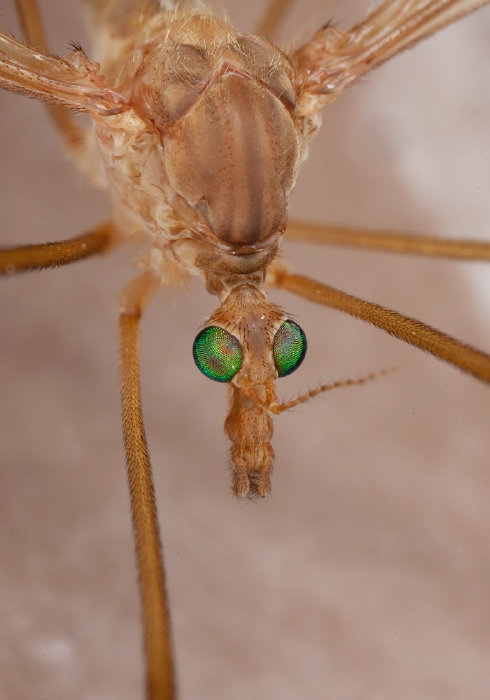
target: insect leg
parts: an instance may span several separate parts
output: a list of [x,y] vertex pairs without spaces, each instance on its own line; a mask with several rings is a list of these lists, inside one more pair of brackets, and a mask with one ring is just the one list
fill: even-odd
[[270,1],[263,15],[259,21],[256,30],[257,35],[269,37],[273,37],[275,34],[279,25],[292,5],[295,0],[270,0]]
[[127,110],[128,106],[124,97],[108,88],[103,77],[99,72],[99,65],[89,61],[82,49],[77,47],[64,59],[28,46],[8,35],[0,32],[0,87],[38,99],[79,111],[87,112],[95,119],[105,116],[115,115]]
[[293,55],[293,65],[296,71],[297,85],[309,96],[305,103],[305,115],[333,100],[348,86],[394,56],[468,14],[487,4],[490,0],[386,0],[379,5],[362,21],[347,32],[342,32],[328,24],[324,25],[309,42],[298,48]]
[[301,275],[290,274],[277,266],[272,270],[270,283],[274,286],[291,292],[309,300],[338,310],[365,321],[403,341],[415,346],[451,364],[481,380],[490,383],[490,355],[475,349],[421,322],[373,303],[363,300]]
[[96,254],[104,252],[113,244],[114,230],[111,222],[106,222],[92,230],[75,238],[64,241],[49,243],[8,248],[0,248],[0,274],[12,274],[23,271],[58,267],[78,261]]
[[165,585],[165,577],[151,468],[142,414],[140,390],[139,346],[139,321],[144,310],[160,283],[152,274],[147,272],[134,280],[123,292],[119,324],[120,362],[123,427],[133,525],[134,529],[145,642],[147,700],[174,700],[175,688],[170,628],[170,617]]
[[425,256],[471,260],[490,261],[490,243],[485,241],[449,239],[406,233],[400,233],[383,230],[370,230],[354,227],[318,224],[292,220],[288,224],[286,234],[288,238],[311,242],[389,252],[411,254]]
[[[17,11],[23,32],[27,43],[33,47],[48,53],[48,47],[43,27],[37,0],[16,0]],[[67,147],[73,151],[80,147],[84,139],[84,135],[83,131],[76,122],[72,114],[65,107],[54,105],[46,105],[51,118],[55,124],[63,139]]]

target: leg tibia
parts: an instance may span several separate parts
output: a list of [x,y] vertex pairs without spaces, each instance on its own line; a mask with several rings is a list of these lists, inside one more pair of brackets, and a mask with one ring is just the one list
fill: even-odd
[[394,232],[382,230],[370,230],[352,227],[318,224],[301,221],[290,220],[286,233],[287,238],[330,245],[358,248],[387,252],[402,253],[424,256],[448,258],[462,260],[471,260],[490,261],[490,243],[486,241],[470,240],[447,239],[424,235]]
[[66,265],[105,251],[115,242],[114,228],[111,222],[107,222],[73,239],[51,243],[24,246],[0,249],[0,274],[12,274],[23,271],[41,269],[53,268]]
[[463,343],[414,319],[333,288],[303,276],[291,274],[280,263],[271,268],[268,278],[269,284],[284,289],[316,303],[333,308],[365,321],[403,341],[415,346],[451,364],[481,380],[490,383],[490,355]]

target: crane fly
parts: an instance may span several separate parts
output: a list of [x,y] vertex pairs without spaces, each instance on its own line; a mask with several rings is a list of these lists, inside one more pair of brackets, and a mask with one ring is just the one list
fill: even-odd
[[[298,315],[298,319],[301,323],[301,320]],[[296,418],[298,416],[294,417],[293,415],[293,418]],[[50,237],[53,238],[53,236]],[[285,301],[284,304],[285,306]],[[204,390],[204,389],[203,388],[203,390]],[[207,389],[206,390],[207,392]],[[49,403],[49,402],[48,401],[48,403]],[[310,408],[310,410],[311,410],[311,409]],[[68,652],[67,651],[67,653],[68,653]]]

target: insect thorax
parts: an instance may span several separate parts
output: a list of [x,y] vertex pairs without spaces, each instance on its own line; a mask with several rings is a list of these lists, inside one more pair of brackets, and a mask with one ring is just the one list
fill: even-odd
[[96,126],[100,150],[113,200],[116,220],[125,235],[149,234],[158,247],[181,238],[206,242],[231,255],[254,254],[274,248],[286,225],[288,200],[296,178],[303,149],[302,126],[295,113],[296,96],[290,62],[282,52],[261,38],[237,34],[224,20],[214,15],[187,14],[163,12],[160,25],[155,23],[154,34],[133,49],[123,68],[115,78],[123,83],[115,86],[128,100],[131,109]]

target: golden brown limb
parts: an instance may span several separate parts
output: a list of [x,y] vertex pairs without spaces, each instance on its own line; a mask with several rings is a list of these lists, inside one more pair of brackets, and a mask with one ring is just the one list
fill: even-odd
[[[44,52],[48,52],[48,47],[43,27],[37,0],[16,0],[17,10],[23,32],[27,42],[31,46]],[[76,122],[73,116],[66,108],[55,105],[47,105],[49,114],[70,150],[76,150],[83,142],[83,131]]]
[[270,0],[270,1],[263,15],[259,21],[256,31],[257,35],[269,37],[274,36],[279,25],[292,5],[295,0]]
[[490,355],[469,346],[416,320],[367,301],[358,298],[303,276],[283,272],[278,269],[273,277],[272,284],[314,302],[333,308],[370,323],[378,328],[447,362],[483,381],[490,383]]
[[129,109],[126,100],[119,94],[108,88],[99,72],[99,64],[91,63],[80,48],[75,49],[64,59],[26,45],[10,36],[0,32],[0,87],[9,90],[75,110],[87,112],[94,118],[116,114]]
[[147,700],[173,700],[175,696],[175,686],[172,648],[170,634],[170,616],[166,590],[164,569],[151,467],[142,414],[140,389],[139,346],[139,321],[145,307],[159,284],[150,273],[146,273],[129,284],[123,294],[119,325],[120,361],[123,426],[126,460],[136,551],[145,640],[146,684]]
[[293,63],[297,76],[297,85],[301,91],[317,96],[317,100],[306,99],[304,114],[310,113],[338,96],[343,89],[386,61],[453,22],[486,5],[490,0],[386,0],[373,10],[366,18],[346,33],[328,25],[323,26],[311,40],[299,48],[293,56]]
[[114,40],[125,39],[131,34],[138,31],[158,13],[164,10],[168,11],[192,9],[195,4],[195,0],[83,0],[84,10],[89,10],[89,25],[93,30],[105,26],[111,28],[111,36]]
[[389,252],[469,260],[490,261],[490,243],[483,241],[471,240],[446,239],[416,234],[400,233],[382,230],[367,230],[354,227],[316,224],[293,220],[288,223],[286,237],[293,239],[332,245],[379,250]]
[[362,385],[394,371],[393,369],[386,369],[378,372],[370,373],[361,378],[349,380],[340,380],[326,385],[322,385],[312,390],[301,396],[286,403],[272,403],[267,407],[273,414],[278,414],[291,409],[321,394],[335,389]]
[[16,0],[17,11],[23,32],[27,41],[30,46],[40,49],[46,53],[48,49],[47,43],[38,5],[37,0]]
[[114,241],[114,228],[111,222],[106,222],[92,230],[73,239],[57,242],[8,248],[0,248],[0,274],[10,275],[22,271],[51,268],[63,266],[106,251]]

